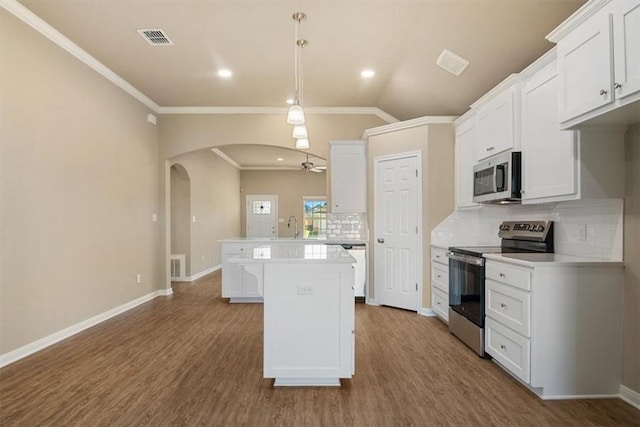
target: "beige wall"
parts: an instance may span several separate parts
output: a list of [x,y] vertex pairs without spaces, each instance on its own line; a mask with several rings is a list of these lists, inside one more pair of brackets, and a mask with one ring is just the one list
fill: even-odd
[[[158,129],[146,121],[148,109],[107,80],[4,10],[0,8],[0,172],[0,219],[2,224],[0,286],[0,354],[8,352],[159,289],[164,273],[160,240],[162,219],[152,223],[152,213],[160,214]],[[136,274],[141,274],[141,284],[136,283]]]
[[625,279],[623,317],[623,334],[624,338],[623,361],[623,384],[640,394],[640,122],[635,125],[629,128],[626,134],[625,149],[626,190],[625,201],[624,228],[624,245]]
[[370,257],[372,261],[369,265],[369,295],[375,298],[375,271],[373,267],[375,259],[375,241],[374,184],[375,157],[421,150],[422,156],[422,282],[423,295],[421,303],[423,308],[431,307],[430,296],[430,242],[431,230],[454,210],[454,129],[452,125],[446,124],[434,124],[421,126],[375,135],[368,138],[367,153],[367,186],[368,220],[370,235]]
[[189,274],[192,276],[217,266],[221,264],[221,253],[219,239],[237,237],[240,232],[240,172],[210,150],[202,150],[177,157],[172,160],[183,167],[189,175],[190,185],[190,205],[189,209],[191,218],[195,216],[196,220],[190,222],[190,249]]
[[278,231],[278,237],[293,237],[295,232],[293,228],[287,228],[287,220],[293,214],[297,220],[302,234],[303,196],[326,196],[326,182],[325,173],[318,173],[303,171],[256,171],[246,170],[241,173],[242,198],[241,203],[241,235],[245,236],[246,226],[246,195],[278,195],[278,217],[284,220],[279,224]]
[[170,178],[170,196],[171,200],[170,209],[171,239],[171,254],[185,254],[185,276],[190,276],[191,272],[190,264],[191,262],[191,217],[190,212],[191,198],[190,194],[191,186],[189,175],[185,168],[181,164],[176,164],[171,167]]

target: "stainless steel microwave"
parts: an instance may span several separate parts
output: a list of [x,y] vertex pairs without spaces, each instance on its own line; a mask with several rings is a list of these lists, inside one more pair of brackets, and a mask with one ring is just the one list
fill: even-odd
[[473,201],[478,203],[512,204],[521,202],[521,152],[508,151],[497,155],[475,165],[473,169]]

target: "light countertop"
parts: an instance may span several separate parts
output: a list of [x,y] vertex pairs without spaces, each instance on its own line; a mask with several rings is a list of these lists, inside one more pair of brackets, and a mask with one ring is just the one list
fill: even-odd
[[289,263],[355,263],[356,259],[350,255],[348,251],[339,246],[326,245],[322,243],[318,244],[312,244],[306,243],[283,244],[283,243],[261,245],[253,249],[229,258],[229,262],[233,263],[244,264],[275,262],[280,263],[284,262]]
[[502,254],[485,254],[484,257],[488,260],[493,260],[500,261],[522,266],[529,267],[543,266],[548,267],[558,266],[559,267],[587,267],[591,266],[596,267],[623,267],[625,263],[618,261],[604,260],[582,257],[565,255],[554,253],[506,253]]
[[222,243],[241,243],[264,242],[267,244],[275,243],[276,244],[367,244],[369,241],[362,239],[301,239],[303,238],[295,239],[290,237],[270,238],[259,238],[237,237],[232,238],[222,239],[217,242]]

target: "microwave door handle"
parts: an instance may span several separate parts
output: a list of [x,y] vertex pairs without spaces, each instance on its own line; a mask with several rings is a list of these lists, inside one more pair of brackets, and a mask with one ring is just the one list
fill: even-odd
[[[506,168],[502,165],[497,165],[496,168],[496,172],[494,175],[494,188],[496,193],[504,191],[506,186]],[[499,173],[501,177],[500,183],[501,181],[501,185],[499,189],[498,184],[498,177]]]

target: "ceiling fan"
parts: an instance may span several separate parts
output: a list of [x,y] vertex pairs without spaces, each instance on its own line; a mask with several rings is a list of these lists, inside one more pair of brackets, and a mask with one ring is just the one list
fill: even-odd
[[301,164],[301,168],[306,171],[309,171],[318,173],[322,172],[326,170],[326,166],[314,166],[314,163],[309,160],[309,156],[307,153],[306,157],[306,161],[302,162]]

